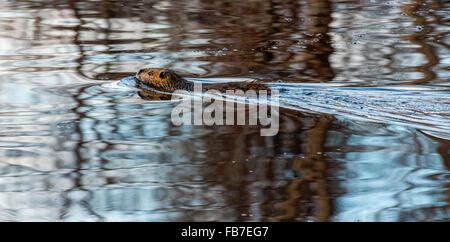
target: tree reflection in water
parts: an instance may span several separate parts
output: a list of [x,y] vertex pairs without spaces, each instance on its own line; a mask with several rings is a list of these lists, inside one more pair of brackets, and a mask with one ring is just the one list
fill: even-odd
[[115,91],[104,87],[146,65],[169,68],[189,77],[256,78],[270,82],[340,82],[353,85],[370,86],[399,84],[448,85],[448,79],[444,72],[448,47],[443,40],[446,33],[441,30],[445,17],[439,8],[446,9],[440,1],[414,1],[396,6],[365,2],[340,3],[328,0],[214,1],[67,1],[7,1],[1,12],[18,14],[15,18],[1,17],[1,44],[13,42],[9,48],[1,48],[0,91],[2,95],[0,151],[1,162],[0,200],[5,220],[56,220],[259,221],[448,220],[449,197],[448,174],[448,142],[402,126],[372,123],[282,109],[279,134],[273,137],[260,137],[258,126],[172,126],[169,113],[174,104],[169,102],[145,102],[135,96],[135,91]]

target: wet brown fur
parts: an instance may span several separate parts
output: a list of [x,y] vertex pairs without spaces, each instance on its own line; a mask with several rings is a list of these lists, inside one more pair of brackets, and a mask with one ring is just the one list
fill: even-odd
[[193,91],[193,83],[186,80],[171,70],[166,69],[148,68],[139,70],[136,74],[136,78],[142,83],[150,87],[160,91],[167,92],[173,92],[176,90],[182,90]]
[[[193,91],[194,87],[194,82],[185,79],[171,70],[154,68],[140,69],[136,74],[136,77],[140,83],[159,91],[171,93],[177,90]],[[254,81],[249,82],[240,82],[220,83],[206,84],[202,83],[202,91],[205,91],[213,89],[224,93],[228,90],[241,90],[245,92],[249,90],[255,90],[256,92],[260,90],[266,90],[270,95],[270,88],[265,84]],[[162,100],[169,99],[170,95],[160,94],[147,90],[143,90],[138,93],[143,99]]]

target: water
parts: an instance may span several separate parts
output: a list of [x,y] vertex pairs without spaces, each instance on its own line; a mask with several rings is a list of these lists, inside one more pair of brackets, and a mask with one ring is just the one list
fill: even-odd
[[[349,221],[450,221],[449,179],[450,175],[449,106],[449,4],[445,1],[329,1],[325,0],[305,1],[132,1],[10,1],[0,0],[0,221]],[[174,102],[141,100],[134,89],[117,86],[118,81],[145,66],[170,68],[187,77],[210,81],[225,80],[259,79],[286,91],[281,98],[286,106],[280,112],[280,132],[274,137],[261,137],[257,126],[174,126],[169,119]]]

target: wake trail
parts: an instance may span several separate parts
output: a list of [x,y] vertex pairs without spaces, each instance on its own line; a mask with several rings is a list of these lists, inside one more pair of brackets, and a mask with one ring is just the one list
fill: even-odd
[[315,85],[301,84],[277,84],[270,84],[271,89],[279,91],[280,97],[280,106],[287,108],[305,111],[311,111],[345,116],[359,119],[372,121],[402,124],[422,129],[444,133],[450,136],[450,88],[422,86],[400,86],[378,87],[344,87],[319,84]]

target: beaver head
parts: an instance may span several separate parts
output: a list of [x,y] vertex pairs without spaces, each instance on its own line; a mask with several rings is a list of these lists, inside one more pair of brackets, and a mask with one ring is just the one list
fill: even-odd
[[155,89],[167,92],[172,92],[178,89],[186,89],[187,81],[183,78],[174,72],[170,70],[166,69],[150,68],[146,68],[139,70],[136,74],[136,79],[137,79],[144,84]]

